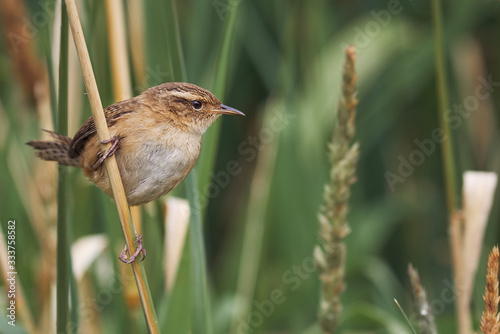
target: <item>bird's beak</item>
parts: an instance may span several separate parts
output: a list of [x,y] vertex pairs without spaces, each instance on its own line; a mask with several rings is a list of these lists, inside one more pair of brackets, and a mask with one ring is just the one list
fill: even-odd
[[240,115],[244,116],[246,115],[242,112],[234,108],[222,104],[221,103],[220,108],[216,109],[213,110],[213,112],[220,114]]

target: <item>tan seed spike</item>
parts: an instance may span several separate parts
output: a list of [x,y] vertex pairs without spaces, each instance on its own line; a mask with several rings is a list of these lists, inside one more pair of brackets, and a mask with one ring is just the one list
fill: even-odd
[[485,309],[481,318],[481,331],[485,334],[498,334],[500,329],[500,324],[498,311],[499,297],[498,293],[499,283],[498,279],[499,261],[499,251],[498,246],[494,246],[490,254],[488,260],[488,265],[486,279],[485,293],[483,297],[485,304]]

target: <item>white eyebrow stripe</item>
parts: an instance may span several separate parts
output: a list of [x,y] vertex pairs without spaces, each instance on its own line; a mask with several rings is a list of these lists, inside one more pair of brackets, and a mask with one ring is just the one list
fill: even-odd
[[196,96],[195,95],[189,92],[186,92],[176,91],[171,95],[174,95],[176,97],[183,98],[189,100]]

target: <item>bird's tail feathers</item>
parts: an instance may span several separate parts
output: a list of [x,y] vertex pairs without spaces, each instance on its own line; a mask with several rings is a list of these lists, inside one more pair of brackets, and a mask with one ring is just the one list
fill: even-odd
[[51,161],[56,161],[64,165],[79,167],[79,157],[73,158],[69,157],[68,153],[72,139],[66,136],[61,135],[51,131],[45,130],[53,139],[54,137],[55,141],[45,140],[38,140],[27,142],[26,144],[33,147],[36,151],[36,156],[44,160]]

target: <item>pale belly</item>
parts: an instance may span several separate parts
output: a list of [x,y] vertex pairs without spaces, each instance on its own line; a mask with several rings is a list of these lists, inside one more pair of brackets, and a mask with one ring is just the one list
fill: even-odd
[[183,180],[193,167],[199,154],[199,145],[192,147],[170,148],[166,146],[150,143],[144,143],[142,148],[133,157],[129,156],[124,158],[118,150],[117,155],[117,160],[121,175],[124,182],[124,186],[129,205],[138,205],[152,201],[161,196],[166,194],[179,184]]

